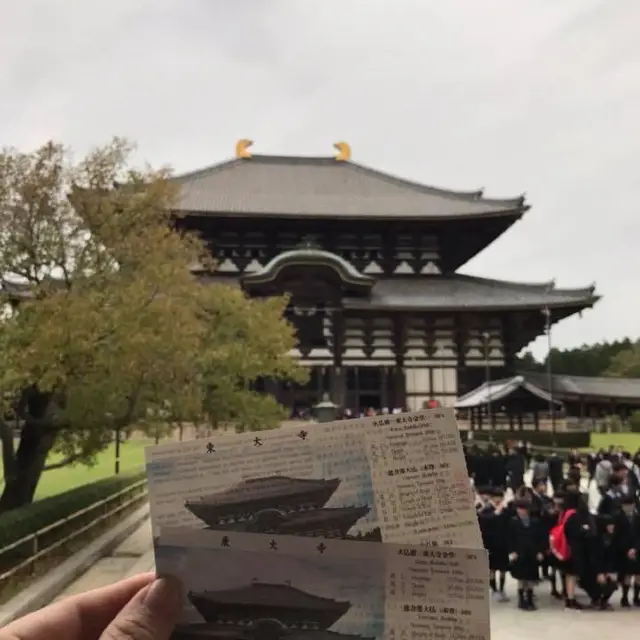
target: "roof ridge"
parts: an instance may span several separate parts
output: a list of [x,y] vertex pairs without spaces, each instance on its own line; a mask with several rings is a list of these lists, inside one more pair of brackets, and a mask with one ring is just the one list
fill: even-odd
[[169,181],[178,181],[194,178],[232,168],[247,160],[240,158],[229,158],[229,159],[202,167],[201,168],[175,174],[170,176]]
[[555,281],[539,282],[535,283],[531,282],[525,282],[506,280],[494,278],[488,278],[466,274],[458,273],[454,273],[443,276],[448,278],[455,277],[462,278],[476,282],[489,283],[493,283],[498,285],[502,285],[524,287],[537,290],[543,290],[548,289],[550,294],[559,293],[568,293],[587,292],[592,293],[596,290],[594,284],[585,287],[561,288],[553,286]]
[[633,382],[640,382],[640,378],[632,378],[612,376],[587,376],[567,374],[557,374],[563,377],[571,379],[587,380],[608,381]]
[[484,188],[471,191],[460,191],[429,185],[413,180],[402,178],[392,173],[375,169],[366,165],[350,161],[340,163],[340,164],[368,174],[375,178],[383,180],[399,186],[404,186],[418,191],[455,199],[471,201],[480,200],[488,204],[494,204],[503,206],[511,205],[515,208],[530,207],[525,202],[525,195],[509,198],[488,198],[484,197]]

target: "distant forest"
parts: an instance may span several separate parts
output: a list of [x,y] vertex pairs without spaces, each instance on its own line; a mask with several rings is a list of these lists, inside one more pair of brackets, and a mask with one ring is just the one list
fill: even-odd
[[[634,341],[627,338],[620,341],[598,343],[571,349],[552,349],[550,354],[552,373],[557,374],[591,376],[607,376],[631,378],[640,378],[640,340]],[[546,371],[547,365],[547,357],[541,362],[536,359],[531,352],[526,351],[523,355],[517,358],[516,367],[518,371],[530,371],[535,372]]]

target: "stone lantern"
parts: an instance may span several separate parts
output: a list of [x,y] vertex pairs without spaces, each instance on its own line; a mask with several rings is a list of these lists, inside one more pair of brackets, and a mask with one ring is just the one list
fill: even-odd
[[330,422],[337,419],[339,406],[331,401],[328,393],[324,393],[321,402],[317,403],[313,408],[313,414],[317,422],[322,423]]

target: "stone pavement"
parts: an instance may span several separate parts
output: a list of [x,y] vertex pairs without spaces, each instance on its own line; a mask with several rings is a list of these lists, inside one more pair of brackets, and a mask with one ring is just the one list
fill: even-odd
[[[491,620],[492,640],[544,640],[547,636],[555,640],[559,638],[575,638],[579,640],[601,640],[605,638],[628,637],[636,637],[637,633],[633,629],[640,629],[640,609],[622,609],[618,608],[619,592],[615,593],[611,601],[616,610],[610,612],[590,611],[575,612],[571,611],[564,611],[563,605],[549,596],[549,583],[539,584],[537,602],[539,610],[535,612],[524,612],[516,609],[516,587],[513,581],[507,580],[507,593],[513,600],[508,603],[492,603]],[[586,598],[582,596],[580,600],[586,603]]]
[[151,531],[149,519],[147,520],[126,540],[110,555],[102,558],[78,579],[68,586],[54,601],[86,591],[108,585],[130,575],[154,570],[154,565],[151,541]]

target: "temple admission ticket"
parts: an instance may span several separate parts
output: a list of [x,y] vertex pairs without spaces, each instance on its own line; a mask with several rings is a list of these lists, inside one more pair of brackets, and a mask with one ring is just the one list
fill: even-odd
[[[325,636],[344,635],[354,624],[359,638],[487,640],[488,636],[487,567],[456,423],[452,411],[441,409],[218,437],[147,448],[147,466],[157,571],[178,575],[188,589],[184,625],[176,637],[246,639],[250,629],[283,635],[259,626],[275,620],[296,637],[308,627]],[[286,606],[296,592],[316,612],[315,596],[332,603],[325,619],[300,621]],[[374,580],[380,603],[346,607],[367,588],[365,579]],[[335,590],[347,571],[354,573],[349,593]],[[284,608],[277,615],[270,609],[256,613],[262,600],[272,608],[274,599]],[[252,612],[250,618],[240,620],[236,601],[243,601]],[[368,625],[350,621],[362,618]],[[230,564],[226,575],[220,568]],[[310,589],[317,577],[317,590]]]

